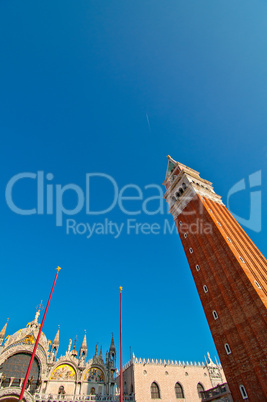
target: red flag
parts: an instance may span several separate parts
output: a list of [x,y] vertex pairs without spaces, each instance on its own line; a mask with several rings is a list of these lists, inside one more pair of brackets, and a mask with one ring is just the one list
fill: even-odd
[[35,355],[36,351],[39,341],[40,336],[42,332],[42,330],[46,316],[47,312],[50,302],[54,289],[55,285],[58,276],[59,270],[62,268],[58,267],[57,269],[57,273],[55,277],[54,281],[47,304],[44,314],[39,330],[37,338],[35,344],[30,361],[25,378],[23,384],[19,399],[20,402],[21,400],[22,402],[24,393],[28,380],[28,379],[32,365]]

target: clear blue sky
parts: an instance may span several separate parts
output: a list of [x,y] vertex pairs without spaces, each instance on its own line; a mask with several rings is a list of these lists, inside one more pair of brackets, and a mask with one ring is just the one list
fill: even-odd
[[[59,354],[64,354],[69,340],[77,335],[79,348],[86,328],[89,357],[93,354],[96,341],[107,350],[113,331],[116,345],[119,350],[119,285],[124,287],[124,362],[128,361],[130,345],[137,357],[201,361],[208,350],[213,357],[216,352],[179,238],[176,233],[128,235],[125,231],[116,239],[111,235],[93,235],[88,239],[83,235],[66,234],[66,219],[70,218],[79,223],[102,223],[105,218],[121,224],[132,218],[140,222],[156,223],[162,227],[166,219],[172,221],[164,204],[164,214],[128,216],[120,210],[118,203],[105,215],[88,215],[84,208],[74,216],[63,216],[63,226],[56,226],[55,214],[21,216],[10,210],[5,199],[5,187],[12,177],[18,173],[42,171],[53,174],[53,179],[44,184],[60,185],[77,184],[85,193],[85,177],[87,173],[103,173],[111,176],[120,189],[129,184],[139,186],[147,197],[152,195],[152,189],[145,194],[144,187],[152,184],[161,185],[165,176],[168,155],[201,172],[201,176],[213,182],[216,191],[226,200],[228,192],[234,184],[258,170],[262,170],[262,231],[246,230],[263,253],[267,254],[267,218],[265,209],[267,192],[267,147],[266,138],[267,116],[267,62],[266,1],[230,0],[77,0],[35,1],[1,0],[0,5],[0,62],[1,198],[1,303],[0,326],[10,317],[7,333],[11,334],[34,318],[35,308],[42,298],[46,303],[57,265],[62,267],[44,329],[48,338],[53,338],[60,323],[61,329]],[[107,180],[96,177],[90,189],[90,205],[93,210],[107,207],[112,201],[113,187]],[[36,203],[36,181],[27,178],[14,185],[13,200],[21,208],[34,208]],[[247,189],[231,197],[231,210],[244,218],[249,216],[249,193]],[[65,208],[74,208],[77,200],[70,190],[64,197]],[[140,209],[140,201],[124,201],[130,211]],[[149,205],[152,211],[158,205],[156,200]],[[128,195],[137,195],[137,190],[130,189]]]

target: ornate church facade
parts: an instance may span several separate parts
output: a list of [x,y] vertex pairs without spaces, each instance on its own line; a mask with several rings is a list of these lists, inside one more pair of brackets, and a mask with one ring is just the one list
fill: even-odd
[[[88,400],[94,400],[99,397],[109,397],[111,401],[115,398],[116,388],[115,378],[116,370],[116,351],[113,336],[109,350],[106,354],[105,362],[102,353],[102,346],[98,352],[98,345],[96,346],[95,355],[87,361],[87,342],[85,333],[79,352],[76,349],[75,340],[73,348],[71,348],[72,341],[70,339],[68,349],[64,355],[58,358],[57,356],[59,345],[59,328],[53,341],[48,341],[44,333],[42,333],[38,345],[29,378],[25,394],[25,398],[27,402],[45,399],[49,400],[68,399],[72,400],[74,396],[78,400],[86,396]],[[17,399],[26,373],[40,325],[38,321],[40,310],[38,310],[33,321],[27,324],[26,328],[21,329],[4,340],[7,324],[5,325],[0,334],[0,401],[7,398],[11,401]]]
[[[59,328],[53,342],[48,341],[44,333],[41,334],[24,396],[24,402],[57,402],[106,401],[115,402],[119,401],[119,393],[120,379],[116,367],[116,351],[113,336],[104,362],[101,347],[99,352],[97,344],[94,356],[87,361],[87,342],[85,333],[80,349],[76,351],[76,343],[70,340],[68,349],[63,356],[58,357],[59,341]],[[195,363],[136,359],[133,354],[132,360],[123,369],[123,387],[124,401],[141,402],[146,402],[153,399],[159,399],[163,402],[173,402],[179,400],[189,402],[194,402],[204,397],[203,392],[219,385],[221,401],[233,401],[225,388],[225,377],[221,365],[217,363],[213,363],[209,355],[205,363]],[[40,326],[38,321],[41,310],[38,310],[33,321],[29,322],[26,327],[5,338],[7,323],[0,333],[0,402],[14,402],[18,400],[23,382],[29,363]],[[218,396],[218,390],[214,393]],[[208,401],[214,399],[202,399]]]

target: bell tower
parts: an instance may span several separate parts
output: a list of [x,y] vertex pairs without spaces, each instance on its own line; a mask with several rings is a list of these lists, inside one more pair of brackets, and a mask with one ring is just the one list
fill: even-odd
[[214,192],[211,182],[201,178],[198,172],[174,160],[169,155],[167,172],[164,184],[167,190],[164,196],[170,207],[170,212],[173,216],[199,295],[234,401],[241,401],[245,399],[252,402],[267,400],[267,261],[221,201],[221,197]]

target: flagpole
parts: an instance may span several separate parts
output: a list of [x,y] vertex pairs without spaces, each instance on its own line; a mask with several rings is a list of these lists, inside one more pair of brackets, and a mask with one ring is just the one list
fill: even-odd
[[120,402],[123,402],[123,374],[122,357],[122,287],[120,287]]
[[24,393],[28,380],[30,372],[35,355],[36,351],[42,331],[47,312],[50,302],[54,289],[56,281],[57,281],[58,274],[61,269],[60,267],[57,267],[57,271],[52,288],[50,294],[46,307],[41,324],[39,330],[38,334],[33,351],[31,357],[30,361],[25,378],[23,384],[19,399],[19,401],[22,401],[23,399]]

